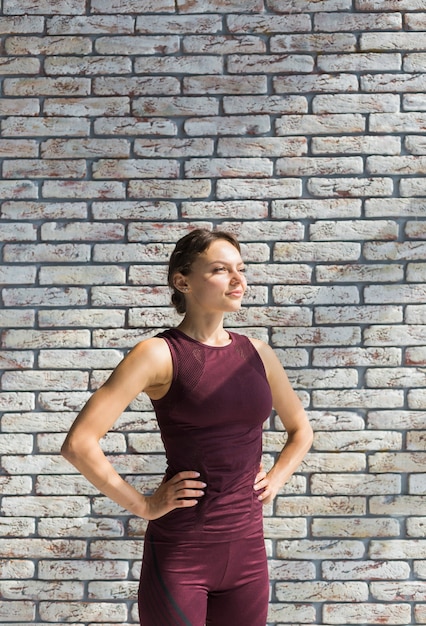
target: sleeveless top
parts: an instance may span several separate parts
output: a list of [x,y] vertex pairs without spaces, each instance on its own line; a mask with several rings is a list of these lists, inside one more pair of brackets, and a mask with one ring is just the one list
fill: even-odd
[[247,337],[230,332],[231,343],[222,347],[209,346],[195,340],[175,328],[157,335],[166,341],[170,350],[173,366],[173,379],[169,391],[160,400],[152,400],[165,449],[167,460],[166,480],[183,470],[194,470],[200,472],[200,479],[206,483],[205,493],[196,506],[175,510],[150,523],[164,537],[186,539],[225,541],[246,536],[262,526],[262,506],[253,487],[255,478],[260,466],[262,450],[262,426],[272,410],[271,393],[262,361],[256,349]]

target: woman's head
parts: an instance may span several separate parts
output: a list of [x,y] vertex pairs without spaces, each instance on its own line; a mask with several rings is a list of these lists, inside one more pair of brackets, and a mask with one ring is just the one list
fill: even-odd
[[187,276],[191,273],[191,269],[194,262],[199,256],[209,248],[212,243],[218,240],[222,240],[226,241],[236,248],[240,253],[240,244],[233,234],[223,231],[211,231],[207,229],[195,229],[180,239],[177,243],[169,261],[168,278],[168,283],[172,291],[172,302],[178,313],[183,314],[186,310],[185,294],[175,286],[175,277],[178,273],[183,276]]

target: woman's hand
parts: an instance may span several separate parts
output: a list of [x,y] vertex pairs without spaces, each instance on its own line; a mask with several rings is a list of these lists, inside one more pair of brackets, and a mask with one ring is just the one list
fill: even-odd
[[149,520],[155,520],[178,508],[185,508],[197,505],[198,499],[204,495],[204,489],[207,484],[197,479],[201,475],[195,471],[181,471],[169,480],[162,482],[152,496],[145,496],[146,500],[146,513],[144,517]]
[[270,503],[275,497],[279,487],[275,488],[270,477],[268,473],[263,470],[263,465],[261,465],[257,474],[255,478],[254,487],[254,491],[259,492],[258,498],[264,505]]

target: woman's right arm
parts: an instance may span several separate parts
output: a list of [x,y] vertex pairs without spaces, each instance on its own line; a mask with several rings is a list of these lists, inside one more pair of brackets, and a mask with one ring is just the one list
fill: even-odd
[[152,496],[144,496],[120,476],[106,457],[99,444],[100,439],[107,433],[124,410],[141,391],[165,385],[171,380],[172,368],[170,353],[164,339],[153,338],[137,344],[117,367],[103,386],[94,393],[75,420],[62,446],[61,453],[71,463],[102,493],[133,514],[148,519],[156,519],[176,508],[196,505],[205,485],[197,479],[199,475],[194,471],[181,472],[168,481],[161,484]]

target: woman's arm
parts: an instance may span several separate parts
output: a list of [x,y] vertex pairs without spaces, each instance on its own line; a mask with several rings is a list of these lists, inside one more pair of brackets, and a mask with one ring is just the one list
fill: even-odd
[[268,473],[261,470],[257,475],[254,489],[261,492],[258,498],[265,504],[270,503],[274,498],[279,490],[286,482],[298,467],[311,446],[313,437],[313,432],[304,409],[298,397],[294,391],[280,362],[271,347],[263,342],[256,340],[252,340],[260,355],[264,364],[272,395],[273,405],[287,433],[287,440],[277,460]]
[[165,341],[154,337],[135,346],[117,367],[104,385],[93,394],[75,420],[62,446],[61,453],[71,463],[101,492],[132,513],[147,519],[156,519],[176,508],[195,505],[203,494],[204,483],[194,480],[200,475],[196,472],[190,471],[181,472],[167,482],[163,482],[152,496],[145,496],[140,493],[119,475],[104,454],[99,444],[100,439],[109,431],[122,412],[141,391],[167,388],[172,378],[172,364],[169,350]]

